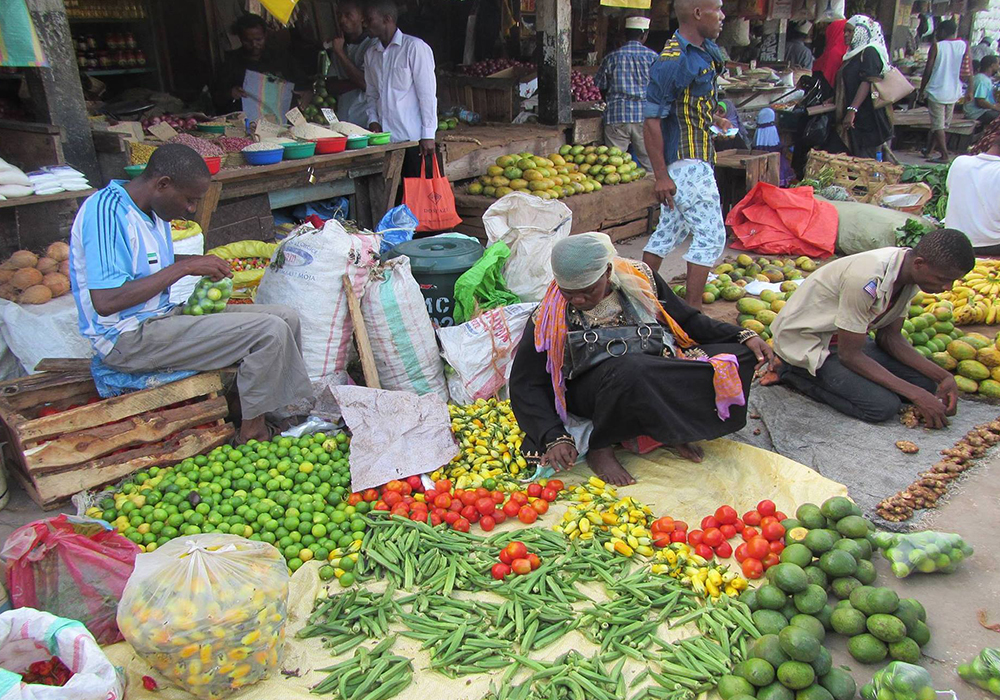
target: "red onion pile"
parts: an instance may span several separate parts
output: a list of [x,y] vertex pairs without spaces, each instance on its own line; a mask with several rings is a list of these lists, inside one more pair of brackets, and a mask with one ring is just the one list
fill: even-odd
[[463,71],[467,75],[475,77],[485,77],[505,69],[521,67],[535,69],[536,66],[532,63],[524,62],[512,59],[502,58],[497,59],[489,59],[480,61],[474,64],[463,67]]
[[243,137],[229,137],[223,136],[212,141],[226,153],[234,153],[241,152],[247,146],[254,143],[253,138]]
[[194,129],[199,120],[192,117],[184,117],[169,114],[141,119],[141,124],[144,130],[149,131],[149,127],[154,126],[161,123],[165,123],[177,130]]
[[602,100],[602,95],[595,83],[592,75],[573,70],[571,76],[571,89],[573,100],[577,102],[594,102]]
[[200,138],[189,134],[181,133],[169,140],[173,143],[179,143],[190,147],[203,157],[212,157],[224,155],[223,149],[206,139]]

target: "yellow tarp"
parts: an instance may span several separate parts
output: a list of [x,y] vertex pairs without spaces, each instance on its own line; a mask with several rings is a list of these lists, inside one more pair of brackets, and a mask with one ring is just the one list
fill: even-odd
[[[620,495],[630,495],[649,505],[657,515],[668,515],[688,521],[692,527],[722,504],[730,504],[741,513],[754,507],[761,499],[770,498],[787,514],[805,502],[819,503],[834,495],[847,495],[846,487],[823,477],[807,467],[779,455],[733,441],[722,439],[702,444],[707,456],[702,464],[689,463],[662,449],[641,457],[621,451],[618,457],[639,482],[635,485],[618,489]],[[327,675],[310,671],[336,663],[318,639],[298,640],[294,636],[311,612],[312,604],[324,585],[318,579],[319,564],[311,561],[294,574],[290,590],[286,653],[282,669],[292,675],[273,677],[231,696],[232,700],[314,700],[318,697],[308,690]],[[449,700],[480,700],[489,689],[490,675],[466,676],[454,681],[427,669],[430,654],[418,650],[419,642],[398,637],[394,652],[414,658],[414,682],[396,698],[403,700],[418,698],[445,698]],[[167,684],[140,659],[126,642],[104,648],[114,665],[124,667],[128,678],[127,697],[131,700],[190,700],[193,696]],[[572,647],[589,656],[598,649],[576,630],[535,656],[549,661]],[[559,500],[537,524],[548,526],[558,521],[570,503]],[[658,636],[668,641],[694,634],[694,627],[668,631],[664,625]],[[579,466],[564,475],[569,484],[591,477],[590,469]],[[155,694],[142,689],[141,676],[152,675],[161,685]],[[626,676],[631,679],[643,666],[631,661],[625,665]],[[601,588],[594,586],[585,590],[599,600],[604,599]],[[509,521],[497,529],[515,529],[519,524]],[[335,581],[330,583],[332,593],[342,590]],[[380,584],[372,584],[373,589],[385,588]]]

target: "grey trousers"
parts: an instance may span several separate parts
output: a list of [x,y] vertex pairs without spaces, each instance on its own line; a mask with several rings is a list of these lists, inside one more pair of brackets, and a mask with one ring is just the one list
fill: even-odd
[[651,166],[644,140],[643,122],[635,123],[604,124],[604,138],[606,145],[616,147],[627,153],[630,145],[635,146],[635,159],[647,172],[651,172]]
[[104,360],[107,365],[126,372],[169,370],[211,371],[238,364],[237,381],[244,419],[252,419],[308,398],[313,393],[301,352],[301,332],[298,314],[284,305],[247,305],[227,307],[226,312],[205,316],[189,316],[176,313],[146,321],[135,331],[123,333]]

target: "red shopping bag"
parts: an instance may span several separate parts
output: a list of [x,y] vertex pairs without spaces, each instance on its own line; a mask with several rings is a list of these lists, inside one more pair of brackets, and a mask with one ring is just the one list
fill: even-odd
[[421,155],[420,176],[415,178],[404,178],[404,194],[403,201],[415,215],[419,222],[416,232],[441,231],[452,228],[463,221],[457,214],[454,194],[450,183],[440,172],[436,155],[432,158],[433,164],[432,178],[425,177],[425,158]]

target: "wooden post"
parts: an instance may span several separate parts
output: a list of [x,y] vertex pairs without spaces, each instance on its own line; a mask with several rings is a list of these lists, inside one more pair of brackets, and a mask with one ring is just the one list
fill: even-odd
[[345,274],[342,278],[343,288],[348,301],[348,308],[354,331],[354,336],[358,349],[367,388],[381,389],[378,373],[366,327],[359,303],[349,276]]
[[571,0],[537,0],[537,16],[538,40],[541,56],[539,66],[539,100],[538,109],[540,121],[545,124],[556,125],[571,123],[572,119],[570,80],[571,68]]
[[36,119],[63,128],[64,150],[67,162],[84,173],[93,185],[102,185],[78,68],[75,49],[72,42],[70,26],[62,0],[28,0],[28,8],[42,48],[49,62],[49,68],[27,68],[25,74],[34,105]]

